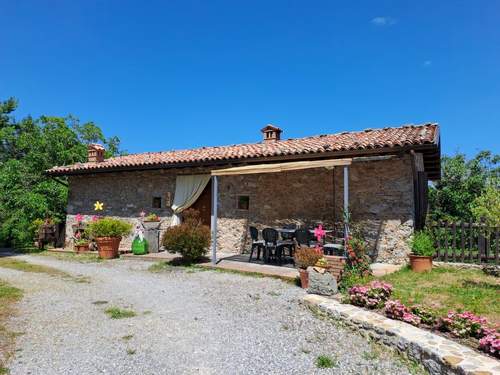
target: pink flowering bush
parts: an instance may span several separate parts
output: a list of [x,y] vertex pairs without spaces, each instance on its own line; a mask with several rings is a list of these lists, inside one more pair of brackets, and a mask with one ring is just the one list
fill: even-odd
[[479,341],[479,349],[493,356],[500,358],[500,333],[497,332],[493,330],[489,330],[491,331]]
[[407,323],[417,326],[421,323],[421,319],[410,311],[411,310],[398,300],[388,300],[385,304],[385,308],[384,310],[386,315],[392,319],[401,320]]
[[466,312],[458,313],[451,310],[446,317],[440,319],[439,327],[442,331],[451,332],[452,335],[463,338],[469,337],[482,338],[489,329],[487,320],[485,318],[477,316],[470,312]]
[[392,292],[392,285],[390,284],[379,281],[372,281],[371,283],[365,286],[356,285],[348,290],[349,297],[349,301],[351,304],[372,309],[377,307],[379,308],[383,306],[390,296]]

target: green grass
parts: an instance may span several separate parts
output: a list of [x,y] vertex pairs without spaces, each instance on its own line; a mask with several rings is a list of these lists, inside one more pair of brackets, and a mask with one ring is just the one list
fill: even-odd
[[121,319],[134,317],[138,314],[132,310],[129,310],[123,309],[116,307],[111,307],[107,309],[106,308],[105,313],[112,319]]
[[164,261],[162,262],[158,262],[151,265],[148,269],[151,272],[157,273],[160,272],[185,271],[188,273],[192,273],[206,271],[206,269],[198,265],[191,263],[182,263],[174,261]]
[[131,335],[126,335],[122,337],[122,340],[127,341],[131,340],[134,336],[135,335],[129,334]]
[[90,278],[85,276],[73,276],[65,272],[55,268],[47,266],[30,263],[23,260],[16,259],[13,257],[2,257],[0,260],[0,267],[5,268],[26,272],[45,274],[52,276],[57,276],[63,278],[61,279],[72,281],[78,283],[90,283]]
[[5,268],[12,269],[25,272],[42,273],[48,274],[52,276],[71,276],[64,272],[54,268],[46,266],[29,263],[25,261],[16,259],[13,257],[2,257],[0,260],[0,267]]
[[100,258],[95,254],[83,253],[85,254],[68,253],[52,252],[44,251],[37,254],[37,255],[50,257],[55,258],[59,260],[83,263],[100,263],[104,261],[104,260]]
[[4,365],[3,361],[8,359],[12,353],[13,346],[16,334],[7,330],[4,325],[4,323],[13,313],[13,305],[22,298],[23,294],[21,290],[16,288],[1,280],[0,281],[0,354],[0,374],[8,374],[8,369]]
[[[462,269],[451,267],[434,267],[431,272],[423,273],[416,273],[407,267],[397,272],[378,278],[393,284],[393,299],[400,299],[405,305],[419,304],[435,310],[440,315],[446,314],[449,310],[470,311],[476,314],[487,317],[492,323],[500,323],[500,305],[499,301],[500,287],[500,279],[484,274],[481,270],[471,269]],[[376,278],[371,277],[355,280],[359,283],[365,283]]]
[[316,358],[316,366],[319,368],[330,368],[337,367],[337,361],[333,359],[329,356],[325,355],[321,355]]

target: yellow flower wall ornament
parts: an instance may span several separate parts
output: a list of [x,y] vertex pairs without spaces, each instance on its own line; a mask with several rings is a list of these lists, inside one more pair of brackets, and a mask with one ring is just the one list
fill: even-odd
[[98,201],[94,203],[94,210],[97,211],[102,211],[104,206],[104,203]]

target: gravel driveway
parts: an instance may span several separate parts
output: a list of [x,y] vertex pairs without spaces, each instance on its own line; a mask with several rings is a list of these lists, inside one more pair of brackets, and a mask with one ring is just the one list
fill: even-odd
[[[24,260],[57,268],[73,275],[86,277],[72,280],[43,274],[28,273],[0,268],[0,277],[25,291],[25,296],[18,306],[19,315],[10,321],[11,330],[24,332],[17,338],[15,358],[8,365],[12,374],[225,374],[409,374],[408,368],[394,356],[386,351],[375,348],[360,336],[317,317],[298,302],[303,293],[301,289],[275,279],[251,277],[212,271],[194,271],[178,270],[153,273],[147,270],[150,263],[132,260],[119,260],[100,263],[81,263],[40,256],[19,256]],[[134,310],[138,316],[118,320],[110,319],[103,311],[112,306]],[[316,357],[326,354],[336,361],[336,367],[327,369],[316,368]],[[88,279],[88,283],[76,282]]]

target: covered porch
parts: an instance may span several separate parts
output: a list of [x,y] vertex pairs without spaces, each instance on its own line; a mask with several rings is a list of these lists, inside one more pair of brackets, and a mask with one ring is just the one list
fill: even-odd
[[[252,165],[214,170],[211,173],[211,230],[212,234],[211,255],[211,263],[214,267],[222,262],[249,263],[262,266],[274,267],[278,264],[273,264],[267,261],[265,255],[260,259],[251,256],[253,251],[249,254],[244,251],[239,254],[226,255],[220,253],[217,242],[219,231],[218,227],[220,198],[219,194],[220,178],[231,176],[266,175],[274,174],[278,175],[287,172],[299,172],[314,169],[322,169],[324,173],[329,173],[331,177],[331,188],[325,187],[320,191],[324,198],[333,201],[333,206],[326,212],[322,212],[323,216],[328,218],[331,228],[326,225],[324,229],[329,233],[340,233],[344,242],[349,232],[349,168],[353,159],[329,159],[321,160]],[[299,231],[309,233],[312,239],[314,226],[297,225],[277,226],[266,222],[263,226],[268,231],[279,233],[281,241],[285,239],[296,242],[295,237]],[[341,210],[341,215],[335,213],[335,168],[340,168],[343,176],[342,191],[343,200]],[[290,248],[288,260],[284,262],[280,261],[279,265],[296,272],[293,263],[290,259],[293,255]],[[259,239],[255,238],[255,233],[251,234],[252,240],[249,246],[253,248],[252,243],[257,240],[261,242],[263,232],[259,231]],[[298,222],[299,217],[287,217],[288,222]],[[257,201],[251,203],[263,207],[267,202]],[[264,255],[269,243],[264,240]],[[248,224],[244,231],[249,232],[250,226]],[[344,254],[344,249],[342,245],[340,253]],[[338,222],[334,229],[334,222]],[[340,224],[341,230],[337,230]],[[258,229],[253,227],[254,232]]]

